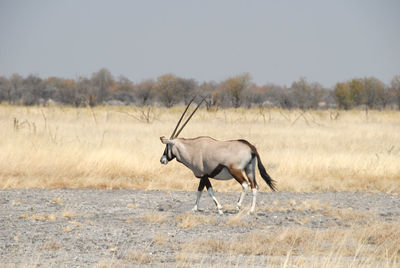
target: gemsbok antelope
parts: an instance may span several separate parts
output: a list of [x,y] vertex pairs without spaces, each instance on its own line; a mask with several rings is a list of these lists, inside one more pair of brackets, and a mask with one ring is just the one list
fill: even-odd
[[196,203],[192,211],[198,211],[200,198],[205,186],[209,194],[214,201],[220,214],[223,214],[222,207],[215,196],[209,178],[220,180],[229,180],[233,178],[243,187],[237,205],[237,209],[240,209],[249,184],[252,190],[252,204],[249,212],[254,213],[256,205],[257,187],[255,176],[256,161],[261,176],[273,191],[276,191],[275,182],[267,173],[262,163],[256,148],[246,140],[241,140],[219,141],[207,136],[203,136],[189,139],[177,137],[205,99],[200,102],[192,113],[178,131],[177,130],[187,110],[195,98],[193,98],[186,107],[173,132],[169,139],[164,136],[160,137],[161,142],[166,145],[165,150],[160,160],[161,163],[166,165],[170,161],[174,159],[188,167],[200,181],[198,188]]

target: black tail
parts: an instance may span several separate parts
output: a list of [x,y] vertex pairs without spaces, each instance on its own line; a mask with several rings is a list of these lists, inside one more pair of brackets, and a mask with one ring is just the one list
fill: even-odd
[[276,191],[276,183],[269,175],[266,171],[265,168],[262,163],[259,155],[257,151],[256,153],[257,159],[257,163],[259,171],[262,177],[271,189],[272,191]]

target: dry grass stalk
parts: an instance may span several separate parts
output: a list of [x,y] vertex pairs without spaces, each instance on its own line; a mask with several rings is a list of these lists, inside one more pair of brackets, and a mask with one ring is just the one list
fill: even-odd
[[168,220],[168,215],[167,213],[157,212],[151,212],[153,213],[149,213],[144,216],[144,220],[148,222],[156,223],[160,223],[165,222]]
[[192,228],[202,224],[212,224],[216,223],[216,218],[205,215],[197,215],[191,212],[187,213],[183,214],[176,217],[176,220],[181,223],[177,226],[179,227],[186,228]]
[[225,221],[226,225],[231,226],[246,226],[250,225],[250,222],[246,220],[248,217],[247,212],[244,211],[246,210],[242,210],[238,213],[230,217]]
[[68,210],[64,210],[62,214],[62,217],[67,218],[71,218],[75,216],[75,213],[72,212]]
[[61,245],[58,242],[54,241],[49,241],[47,242],[43,245],[42,250],[49,251],[55,251],[61,249]]
[[153,238],[153,241],[157,244],[155,245],[161,246],[165,245],[167,242],[167,238],[165,234],[159,233],[160,234],[155,234]]
[[152,258],[148,253],[138,250],[132,250],[129,254],[127,258],[128,261],[144,264],[147,264],[152,262]]

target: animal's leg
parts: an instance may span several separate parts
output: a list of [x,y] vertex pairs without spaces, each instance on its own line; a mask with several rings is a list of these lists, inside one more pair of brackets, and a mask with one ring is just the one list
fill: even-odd
[[244,198],[247,190],[248,189],[248,185],[247,181],[242,172],[242,170],[238,169],[229,168],[228,170],[231,175],[240,183],[242,187],[242,191],[239,199],[237,205],[237,209],[240,209]]
[[215,203],[217,207],[219,214],[223,214],[222,207],[221,205],[216,198],[213,191],[212,186],[208,178],[209,177],[203,177],[202,180],[204,179],[205,183],[205,185],[209,194]]
[[253,196],[251,209],[250,210],[250,214],[253,214],[255,210],[256,204],[257,188],[253,188],[252,191]]
[[[196,203],[193,209],[191,210],[194,211],[198,211],[199,209],[199,203],[202,193],[203,190],[206,185],[205,179],[203,178],[201,178],[199,184],[197,194]],[[207,179],[208,181],[208,178]]]
[[239,199],[237,205],[237,210],[241,210],[240,209],[242,205],[243,200],[246,194],[246,192],[248,188],[248,183],[246,182],[245,181],[242,185],[242,191]]
[[256,204],[257,188],[257,184],[255,178],[255,174],[256,160],[257,159],[253,158],[250,164],[246,167],[245,171],[251,186],[253,196],[252,200],[252,204],[250,210],[250,214],[253,214],[255,210]]

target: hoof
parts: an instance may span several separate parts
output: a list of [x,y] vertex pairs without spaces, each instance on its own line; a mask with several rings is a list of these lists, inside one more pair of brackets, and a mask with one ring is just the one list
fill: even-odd
[[250,215],[255,215],[255,211],[254,210],[250,210],[250,212],[249,210],[247,214]]

